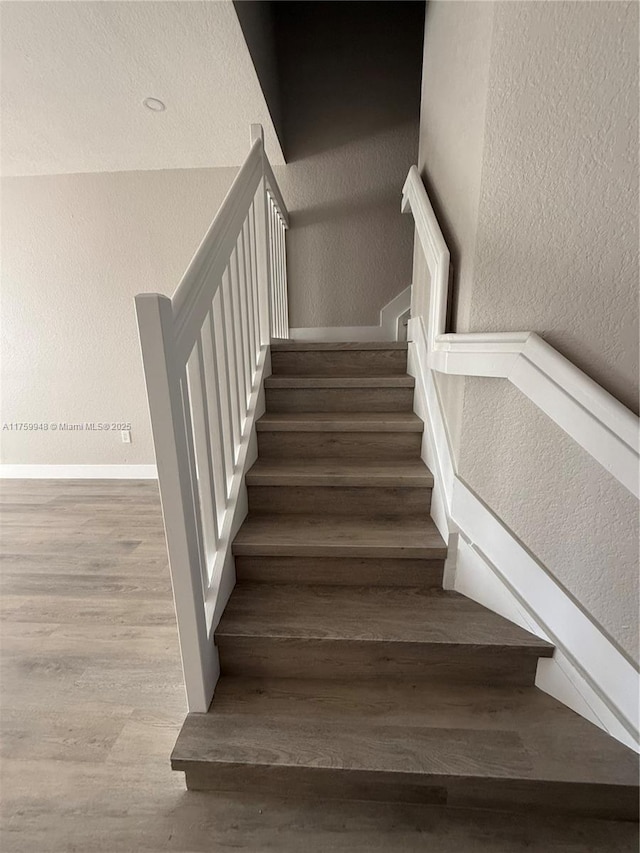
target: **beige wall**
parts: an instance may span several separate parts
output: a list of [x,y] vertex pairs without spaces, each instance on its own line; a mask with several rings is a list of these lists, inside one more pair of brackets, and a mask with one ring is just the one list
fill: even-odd
[[400,210],[401,189],[417,151],[417,124],[411,123],[380,131],[368,137],[310,153],[305,157],[275,170],[291,214],[291,230],[288,236],[289,315],[291,327],[310,327],[378,325],[380,309],[411,283],[412,227],[408,217],[403,217]]
[[171,294],[233,179],[237,169],[218,169],[130,172],[11,178],[3,178],[1,203],[2,341],[2,422],[132,422],[132,444],[122,444],[119,432],[0,432],[3,463],[80,464],[152,464],[154,459],[133,302],[135,294],[146,290]]
[[[493,4],[486,2],[462,2],[450,3],[432,2],[427,4],[422,85],[422,104],[420,120],[419,167],[450,250],[455,302],[452,308],[456,331],[468,331],[481,178],[491,39],[493,26]],[[437,375],[436,380],[446,414],[452,450],[457,460],[460,441],[464,379],[460,377]],[[418,244],[414,252],[415,276],[429,276]]]
[[[3,178],[1,186],[1,367],[1,422],[45,423],[132,422],[132,444],[122,444],[120,431],[0,431],[0,462],[12,464],[152,464],[154,459],[135,317],[133,297],[144,290],[172,294],[236,173],[235,168],[102,173]],[[290,316],[292,325],[351,325],[377,323],[379,309],[410,282],[411,226],[399,211],[399,191],[417,142],[416,126],[395,128],[336,148],[318,152],[275,171],[291,213],[292,227],[289,237]]]
[[[638,408],[638,5],[634,3],[542,2],[458,3],[432,2],[427,15],[421,127],[420,166],[430,187],[435,188],[458,276],[453,328],[459,331],[535,330],[631,408]],[[467,379],[451,413],[460,474],[621,647],[637,660],[638,556],[637,501],[506,381]],[[467,93],[468,97],[452,98],[452,92]],[[460,138],[462,124],[470,131]]]

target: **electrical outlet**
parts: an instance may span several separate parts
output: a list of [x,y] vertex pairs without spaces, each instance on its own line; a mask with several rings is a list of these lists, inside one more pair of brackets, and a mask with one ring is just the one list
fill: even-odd
[[122,442],[125,443],[131,443],[131,434],[130,430],[121,430],[121,434]]

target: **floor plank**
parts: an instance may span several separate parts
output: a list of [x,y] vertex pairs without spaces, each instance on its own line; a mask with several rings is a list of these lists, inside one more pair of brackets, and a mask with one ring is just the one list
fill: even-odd
[[[5,853],[223,853],[240,850],[255,853],[418,853],[427,850],[454,853],[637,853],[638,827],[630,823],[544,818],[396,804],[293,801],[253,795],[211,795],[185,791],[183,778],[169,768],[169,752],[186,711],[175,627],[171,617],[156,620],[160,606],[172,607],[156,484],[147,482],[29,481],[0,483],[3,531],[3,602],[7,615],[0,626],[0,726],[5,754],[0,764],[2,822],[0,849]],[[91,594],[90,579],[94,577],[96,606],[104,600],[105,620],[77,620],[77,607]],[[58,575],[65,575],[56,593],[55,621],[46,621],[37,611],[47,600]],[[10,523],[20,505],[29,513],[32,538]],[[46,520],[63,519],[71,536],[55,536],[56,524]],[[30,592],[16,588],[16,573],[22,573]],[[149,582],[149,611],[141,592]],[[30,597],[31,605],[11,600]],[[73,590],[73,574],[79,576],[78,588]],[[100,521],[109,514],[110,526]]]

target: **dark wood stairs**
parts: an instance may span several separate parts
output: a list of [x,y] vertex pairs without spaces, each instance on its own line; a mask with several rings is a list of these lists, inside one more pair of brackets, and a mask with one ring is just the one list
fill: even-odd
[[533,685],[538,658],[552,656],[553,646],[465,597],[441,587],[447,549],[429,515],[433,478],[420,459],[423,424],[412,411],[413,381],[406,373],[407,344],[317,344],[282,342],[272,344],[273,375],[266,380],[267,413],[257,423],[259,458],[247,476],[249,513],[234,542],[237,584],[216,632],[222,674],[209,713],[187,716],[172,756],[172,768],[184,771],[189,789],[269,793],[301,797],[364,799],[500,809],[556,811],[631,820],[638,815],[638,762],[635,754]]

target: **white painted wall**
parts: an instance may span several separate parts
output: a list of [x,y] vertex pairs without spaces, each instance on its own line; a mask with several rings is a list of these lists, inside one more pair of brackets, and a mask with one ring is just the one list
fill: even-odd
[[146,290],[172,294],[238,170],[229,168],[203,170],[176,170],[6,178],[2,180],[1,217],[1,251],[2,295],[1,344],[2,422],[132,422],[132,444],[122,444],[119,432],[0,432],[1,462],[19,464],[151,464],[154,460],[133,301],[135,294]]
[[[637,409],[638,375],[638,105],[638,4],[621,2],[495,3],[451,3],[431,1],[427,14],[421,126],[420,168],[441,209],[439,213],[458,273],[459,297],[452,320],[455,331],[535,330],[628,406]],[[637,502],[515,389],[500,380],[470,378],[447,409],[461,476],[625,651],[637,661],[638,541]]]

